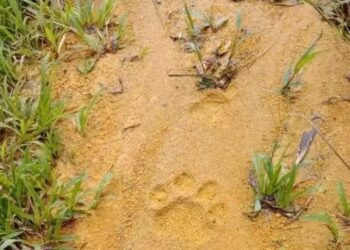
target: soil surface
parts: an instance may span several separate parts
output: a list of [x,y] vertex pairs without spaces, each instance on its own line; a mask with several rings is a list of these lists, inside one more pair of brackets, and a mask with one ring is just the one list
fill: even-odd
[[[344,97],[350,97],[350,82],[343,76],[350,71],[350,45],[343,41],[335,30],[322,21],[318,13],[307,4],[290,7],[275,6],[265,1],[234,1],[195,0],[190,2],[195,8],[219,16],[227,15],[231,18],[226,27],[207,36],[206,44],[210,47],[223,39],[229,39],[235,28],[235,15],[240,9],[244,26],[253,33],[245,49],[260,55],[252,65],[241,70],[226,90],[217,89],[198,91],[194,77],[167,77],[172,73],[190,72],[195,60],[193,55],[185,52],[181,43],[169,39],[174,27],[173,13],[182,13],[182,1],[164,0],[155,7],[151,0],[125,0],[120,3],[115,14],[127,13],[129,34],[133,39],[124,50],[102,56],[93,72],[84,77],[75,69],[79,59],[63,63],[59,70],[56,86],[57,97],[65,99],[72,111],[84,104],[102,84],[106,90],[93,110],[85,136],[79,136],[71,122],[61,122],[60,128],[65,148],[57,167],[64,177],[87,171],[90,177],[87,185],[93,188],[109,169],[114,173],[114,179],[108,187],[100,205],[92,214],[79,220],[68,230],[79,236],[74,249],[247,249],[328,249],[332,236],[325,226],[318,223],[299,221],[286,225],[285,217],[266,211],[253,221],[247,215],[252,209],[253,194],[248,177],[251,166],[251,159],[255,152],[269,152],[275,139],[282,137],[284,144],[291,143],[289,152],[293,161],[301,133],[311,128],[309,124],[299,116],[317,113],[325,120],[319,126],[330,142],[344,158],[350,161],[350,103]],[[307,158],[307,163],[299,179],[312,178],[311,184],[320,186],[307,213],[338,210],[337,181],[342,180],[350,193],[350,172],[318,136]],[[323,30],[323,36],[316,49],[322,52],[303,74],[303,83],[292,102],[277,94],[285,70]],[[140,60],[132,61],[126,59],[145,49],[150,52]],[[123,86],[123,94],[118,94],[111,90],[120,88],[120,80]],[[345,244],[350,239],[345,233]]]

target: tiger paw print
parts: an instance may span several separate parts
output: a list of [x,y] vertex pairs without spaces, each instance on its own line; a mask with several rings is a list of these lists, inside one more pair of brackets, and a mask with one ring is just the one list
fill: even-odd
[[185,241],[188,243],[199,243],[208,239],[215,229],[225,221],[226,209],[226,204],[220,201],[219,192],[219,187],[217,182],[212,180],[204,183],[198,183],[194,177],[189,173],[181,173],[174,178],[168,183],[162,184],[154,187],[149,194],[149,201],[154,223],[155,231],[159,234]]

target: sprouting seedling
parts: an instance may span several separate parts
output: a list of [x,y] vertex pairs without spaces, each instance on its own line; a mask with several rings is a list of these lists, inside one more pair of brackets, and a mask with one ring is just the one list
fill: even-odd
[[196,35],[195,32],[195,26],[194,21],[191,14],[190,10],[186,2],[184,0],[185,15],[186,13],[186,20],[187,30],[191,39],[194,39]]
[[77,68],[79,72],[85,75],[91,72],[94,68],[96,64],[96,59],[94,58],[87,58],[89,59],[84,59],[78,66],[77,64]]
[[340,202],[341,209],[344,216],[349,217],[350,215],[350,204],[346,196],[344,187],[342,182],[338,182],[337,185],[337,190]]
[[113,175],[113,173],[111,172],[107,172],[109,173],[106,173],[96,188],[94,194],[94,198],[90,206],[91,209],[95,209],[100,201],[101,201],[103,191],[104,191],[107,185],[111,182]]
[[318,42],[321,39],[322,35],[322,31],[319,36],[316,39],[306,50],[294,65],[288,67],[284,74],[282,83],[282,87],[280,91],[282,95],[285,95],[290,92],[293,86],[297,86],[301,84],[300,78],[302,73],[303,69],[313,61],[318,54],[319,53],[315,51],[315,48]]
[[80,111],[75,115],[74,120],[75,125],[77,130],[80,134],[84,135],[88,122],[88,118],[94,105],[95,105],[98,99],[102,92],[102,90],[98,90],[92,97],[88,103],[87,105],[80,109]]
[[119,49],[123,46],[121,44],[125,33],[127,20],[126,15],[123,15],[118,18],[118,23],[117,28],[114,35],[115,37],[115,50]]
[[322,223],[326,225],[332,234],[334,243],[337,245],[341,242],[341,238],[340,231],[338,224],[335,222],[334,218],[327,213],[325,212],[320,212],[322,213],[307,215],[301,218],[306,221],[314,221]]
[[205,69],[203,61],[203,56],[200,50],[200,49],[195,41],[194,41],[190,43],[188,43],[188,45],[194,53],[195,54],[197,58],[199,63],[200,63],[202,73],[201,71],[202,76],[203,75],[205,74]]
[[238,44],[240,40],[239,34],[242,29],[243,26],[242,21],[242,17],[240,12],[238,11],[236,15],[236,19],[235,24],[236,28],[236,32],[233,38],[232,39],[231,46],[229,52],[229,57],[227,65],[227,68],[230,67],[232,60],[236,53]]
[[186,15],[186,19],[187,29],[188,30],[191,42],[189,43],[188,44],[189,48],[195,53],[198,60],[200,64],[201,68],[202,74],[205,74],[205,69],[203,61],[203,56],[198,45],[195,40],[196,35],[195,28],[194,20],[193,19],[189,8],[186,2],[184,0],[184,6]]
[[194,21],[191,14],[190,10],[186,2],[184,0],[184,6],[186,15],[186,19],[187,29],[188,30],[191,42],[189,43],[188,44],[189,48],[195,53],[198,60],[201,66],[201,69],[204,74],[204,72],[205,70],[203,62],[203,57],[198,45],[197,44],[195,40],[196,35],[195,34],[195,28]]

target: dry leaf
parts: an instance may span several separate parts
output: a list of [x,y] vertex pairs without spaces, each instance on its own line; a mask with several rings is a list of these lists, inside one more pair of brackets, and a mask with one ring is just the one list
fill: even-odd
[[309,131],[307,131],[303,133],[298,149],[297,153],[296,158],[295,164],[300,164],[303,160],[309,151],[311,145],[317,133],[316,129],[314,128],[313,128]]

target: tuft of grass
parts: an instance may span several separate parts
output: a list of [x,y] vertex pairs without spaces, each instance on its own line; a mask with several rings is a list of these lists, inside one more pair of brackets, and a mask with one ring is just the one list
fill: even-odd
[[342,213],[345,217],[349,217],[350,215],[350,204],[347,197],[346,196],[344,187],[342,182],[338,182],[337,185],[337,190],[339,198]]
[[255,197],[254,212],[258,212],[263,208],[276,209],[285,212],[295,213],[294,201],[306,193],[306,189],[302,189],[300,190],[296,189],[296,180],[300,165],[293,164],[289,170],[286,168],[282,162],[285,152],[277,162],[274,162],[274,155],[279,145],[275,144],[271,155],[259,153],[255,154],[253,161],[253,176],[251,176],[255,193]]
[[101,191],[110,181],[111,175],[108,173],[108,178],[104,178],[95,193],[96,198],[90,203],[85,197],[86,191],[82,189],[82,183],[87,178],[85,174],[77,176],[64,182],[60,181],[52,171],[52,160],[51,155],[52,151],[42,144],[37,155],[29,153],[30,149],[27,147],[24,159],[9,166],[12,170],[5,175],[2,171],[0,177],[4,195],[0,199],[0,235],[4,236],[0,242],[0,246],[8,243],[8,239],[17,238],[15,243],[16,247],[33,246],[20,238],[19,237],[34,235],[40,238],[39,244],[43,247],[53,246],[58,243],[70,240],[71,236],[62,234],[61,230],[63,226],[71,221],[80,214],[86,213],[91,208],[95,208],[101,196]]
[[11,56],[9,52],[6,49],[3,43],[0,40],[0,80],[1,82],[5,80],[6,78],[6,81],[11,83],[11,85],[15,82],[19,80],[21,77],[19,74],[18,66],[11,60]]
[[327,213],[326,212],[322,212],[320,213],[303,216],[303,220],[308,221],[314,221],[319,222],[325,224],[332,234],[334,243],[337,245],[340,244],[341,240],[341,236],[339,227],[334,218]]
[[95,93],[94,93],[88,104],[81,108],[79,112],[75,114],[74,121],[74,123],[78,132],[83,135],[85,134],[86,128],[88,124],[88,118],[92,110],[98,99],[102,93],[102,90],[99,90]]
[[102,29],[106,26],[109,25],[112,14],[117,2],[116,0],[104,0],[98,7],[93,0],[76,0],[73,13],[73,18],[77,20],[80,26],[86,28],[97,27],[98,29]]
[[30,1],[21,1],[4,0],[0,2],[0,39],[7,47],[11,49],[13,53],[17,56],[31,56],[37,53],[39,47],[40,35],[37,31],[37,26],[35,22],[30,22],[29,17],[24,14],[27,8],[25,3]]
[[244,36],[240,36],[240,33],[243,28],[243,26],[242,17],[240,12],[237,12],[236,17],[235,23],[236,29],[235,35],[231,38],[231,45],[229,49],[229,53],[228,62],[226,68],[227,69],[229,68],[231,63],[233,59],[236,55],[238,45],[239,45],[244,38]]
[[0,104],[0,111],[4,118],[2,122],[0,122],[0,128],[4,129],[11,133],[12,131],[12,137],[18,139],[20,143],[35,141],[52,128],[55,124],[64,115],[64,103],[55,101],[52,98],[51,87],[48,76],[48,56],[44,58],[41,68],[40,89],[39,98],[22,97],[20,91],[21,86],[20,85],[10,91],[6,79],[0,87],[0,95],[1,99]]
[[282,85],[280,92],[283,95],[289,95],[293,87],[299,86],[301,83],[301,76],[304,69],[307,65],[311,64],[311,62],[315,59],[318,54],[319,53],[315,51],[315,48],[318,42],[321,39],[322,35],[322,31],[319,36],[317,38],[305,51],[300,57],[294,65],[288,67],[283,76]]
[[60,54],[66,38],[66,29],[62,28],[61,27],[56,25],[53,20],[45,20],[42,25],[43,33],[43,34],[49,45],[51,52],[55,55],[56,59]]
[[328,23],[337,27],[338,30],[345,39],[350,39],[350,18],[349,20],[350,12],[350,4],[348,1],[334,0],[327,1],[311,0],[306,0],[306,2],[313,6]]
[[69,31],[76,33],[78,37],[82,41],[93,51],[99,54],[105,53],[106,42],[108,39],[110,26],[112,25],[112,21],[113,11],[117,2],[116,0],[104,0],[97,6],[93,0],[87,0],[66,1],[63,5],[60,1],[36,1],[26,0],[27,6],[25,9],[29,14],[37,28],[39,38],[44,44],[48,44],[53,54],[57,57],[60,53],[66,37],[66,33]]
[[101,5],[96,9],[94,15],[93,13],[94,21],[99,29],[101,29],[108,25],[109,25],[112,14],[117,2],[117,0],[104,0]]
[[[236,30],[233,34],[231,41],[226,41],[220,44],[211,55],[207,56],[202,53],[200,43],[200,36],[202,31],[207,28],[211,28],[215,32],[226,24],[229,20],[226,16],[216,19],[214,17],[206,15],[201,12],[190,9],[184,1],[185,18],[189,40],[186,45],[189,51],[193,52],[198,62],[196,66],[197,71],[197,75],[170,75],[173,76],[195,76],[199,78],[197,85],[198,89],[201,90],[211,88],[219,88],[226,89],[239,70],[240,69],[250,64],[240,65],[237,59],[236,61],[238,47],[245,39],[248,34],[243,28],[242,19],[240,12],[237,13],[236,18]],[[198,25],[195,21],[199,19],[203,22]],[[197,19],[193,19],[195,15]]]

